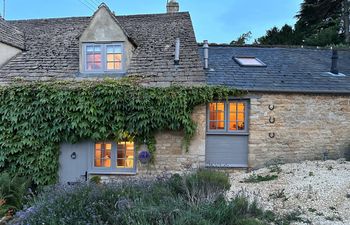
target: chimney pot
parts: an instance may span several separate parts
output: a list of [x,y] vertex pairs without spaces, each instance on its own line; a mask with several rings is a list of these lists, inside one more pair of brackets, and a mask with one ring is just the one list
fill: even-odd
[[170,0],[170,1],[168,0],[167,5],[167,13],[175,13],[179,12],[179,3],[175,0]]
[[332,51],[332,59],[331,57],[332,61],[331,70],[330,72],[334,74],[339,74],[338,65],[338,51],[334,49]]
[[179,65],[180,63],[180,38],[176,38],[175,49],[175,58],[174,63],[175,65]]
[[204,50],[204,69],[208,69],[209,67],[209,45],[207,40],[204,40],[203,48]]

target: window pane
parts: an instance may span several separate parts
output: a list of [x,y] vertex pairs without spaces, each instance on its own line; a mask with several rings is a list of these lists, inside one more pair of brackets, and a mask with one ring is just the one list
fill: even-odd
[[238,130],[244,130],[245,128],[244,122],[240,121],[242,122],[238,122]]
[[110,143],[96,143],[95,146],[95,155],[94,153],[95,159],[94,161],[95,167],[110,167],[111,165],[111,154],[112,144]]
[[245,110],[245,106],[244,103],[239,103],[237,104],[238,112],[243,112],[244,114]]
[[115,54],[115,60],[117,61],[121,61],[122,59],[122,54]]
[[134,168],[134,143],[128,142],[126,144],[126,163],[125,167],[128,168]]
[[107,54],[107,61],[109,62],[113,62],[114,60],[114,54]]
[[93,52],[94,51],[94,47],[92,46],[87,46],[86,49],[87,52]]
[[237,130],[237,125],[236,121],[232,121],[234,122],[230,122],[229,125],[229,130],[232,131]]
[[210,103],[209,106],[209,129],[214,130],[224,130],[225,128],[225,103],[220,102],[218,103]]
[[219,130],[220,129],[221,130],[225,128],[225,121],[219,121],[217,122],[218,126],[217,129]]
[[119,70],[121,69],[121,62],[115,62],[114,65],[114,69]]
[[236,106],[237,108],[237,104],[235,103],[230,103],[230,112],[236,112],[237,111]]
[[245,119],[245,114],[243,113],[238,113],[238,121],[244,121]]
[[101,52],[101,46],[99,45],[95,45],[94,48],[94,52]]
[[237,120],[237,116],[236,112],[230,112],[229,120],[232,122]]
[[108,45],[106,49],[107,49],[107,53],[122,53],[122,49],[120,45]]
[[130,168],[128,169],[134,168],[134,143],[130,142],[120,142],[122,143],[118,143],[117,150],[117,168]]
[[215,130],[217,127],[217,122],[215,121],[210,121],[209,124],[209,129]]

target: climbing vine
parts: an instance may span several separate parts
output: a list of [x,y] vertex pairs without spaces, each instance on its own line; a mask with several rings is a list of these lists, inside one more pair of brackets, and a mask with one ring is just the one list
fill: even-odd
[[98,82],[50,82],[22,83],[0,87],[0,172],[6,171],[12,174],[17,174],[31,177],[36,184],[41,185],[50,184],[57,181],[59,149],[59,144],[65,142],[76,143],[82,140],[90,139],[95,141],[108,140],[116,140],[131,138],[137,143],[146,143],[150,151],[155,152],[155,134],[160,130],[183,131],[184,135],[184,146],[187,148],[196,130],[196,123],[190,118],[195,106],[207,103],[215,98],[222,98],[241,95],[239,91],[223,87],[211,87],[207,86],[193,87],[171,86],[166,88],[154,87],[143,87],[127,80],[117,81],[106,80]]

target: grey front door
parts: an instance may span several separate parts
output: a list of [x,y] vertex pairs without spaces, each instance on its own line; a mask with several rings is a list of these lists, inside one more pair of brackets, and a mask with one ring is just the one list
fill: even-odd
[[61,144],[60,148],[59,167],[59,182],[62,184],[72,183],[82,181],[86,179],[86,174],[88,170],[88,155],[93,145],[92,141],[86,141],[76,144]]
[[248,167],[248,139],[249,135],[248,131],[249,103],[245,100],[233,100],[229,101],[221,101],[213,102],[208,105],[207,118],[206,152],[206,167],[226,167],[230,168],[235,167]]

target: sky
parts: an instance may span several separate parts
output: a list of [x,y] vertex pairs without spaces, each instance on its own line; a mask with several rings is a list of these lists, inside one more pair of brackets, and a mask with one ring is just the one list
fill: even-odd
[[[251,42],[256,38],[264,35],[266,31],[274,26],[280,27],[286,24],[294,25],[295,21],[295,16],[299,10],[302,0],[177,0],[180,4],[180,11],[189,11],[192,19],[196,34],[197,41],[209,40],[212,43],[228,43],[237,38],[243,33],[250,31],[252,32],[252,37]],[[101,1],[97,0],[6,0],[6,10],[5,19],[11,20],[16,19],[50,18],[57,17],[88,16],[92,15],[93,11]],[[117,15],[124,15],[158,13],[164,13],[166,10],[166,0],[104,0],[111,10],[116,12]],[[1,15],[3,7],[3,0],[0,0]]]

